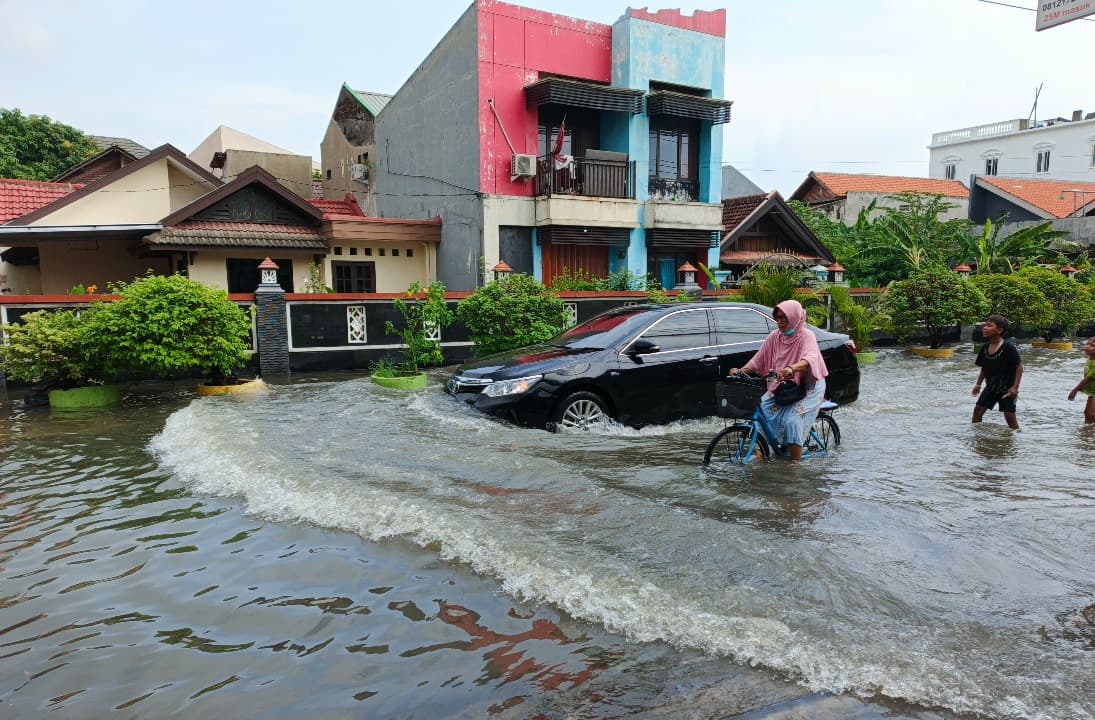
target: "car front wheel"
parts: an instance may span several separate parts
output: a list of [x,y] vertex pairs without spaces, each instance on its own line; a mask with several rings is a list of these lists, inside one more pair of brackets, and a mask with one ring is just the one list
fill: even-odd
[[554,414],[553,430],[564,429],[577,429],[586,430],[596,428],[602,428],[611,418],[606,412],[603,400],[591,392],[581,391],[567,396],[560,404]]

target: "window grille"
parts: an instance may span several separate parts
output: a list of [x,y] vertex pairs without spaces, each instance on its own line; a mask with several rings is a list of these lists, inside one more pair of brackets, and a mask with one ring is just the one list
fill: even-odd
[[348,344],[362,344],[367,343],[366,320],[366,306],[352,305],[347,307]]

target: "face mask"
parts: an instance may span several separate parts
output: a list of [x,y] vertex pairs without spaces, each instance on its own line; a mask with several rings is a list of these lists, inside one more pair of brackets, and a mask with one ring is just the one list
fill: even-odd
[[789,329],[783,332],[784,337],[785,336],[790,336],[794,335],[795,331],[794,327]]

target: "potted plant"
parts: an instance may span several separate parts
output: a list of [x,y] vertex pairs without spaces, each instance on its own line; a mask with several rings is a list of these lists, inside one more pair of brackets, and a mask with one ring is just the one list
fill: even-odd
[[372,382],[387,387],[402,389],[424,389],[427,384],[427,377],[421,368],[442,364],[444,360],[439,339],[431,335],[452,324],[454,317],[445,300],[445,286],[439,281],[432,282],[424,291],[419,282],[415,281],[409,287],[404,296],[395,298],[393,305],[403,318],[402,327],[398,329],[392,321],[385,321],[386,333],[399,335],[403,342],[403,362],[398,364],[384,360],[374,363],[371,374]]
[[[1047,321],[1033,327],[1044,340],[1034,342],[1033,346],[1053,349],[1070,350],[1074,347],[1070,337],[1080,324],[1095,317],[1095,301],[1090,290],[1082,283],[1074,278],[1066,277],[1055,269],[1036,266],[1021,268],[1019,275],[1032,283],[1049,302],[1052,308],[1051,317]],[[1056,338],[1064,338],[1064,342],[1056,342]]]
[[891,318],[895,336],[904,342],[922,329],[928,333],[929,348],[911,347],[910,352],[920,356],[943,358],[953,356],[953,348],[942,348],[944,329],[959,323],[971,323],[988,313],[988,304],[983,294],[967,280],[946,269],[932,269],[913,273],[908,279],[891,283],[885,295],[885,306]]
[[[115,301],[103,305],[90,321],[98,334],[109,342],[112,355],[118,367],[148,377],[169,378],[198,375],[205,377],[204,388],[240,387],[248,390],[263,386],[261,380],[242,383],[236,374],[246,361],[251,323],[245,312],[228,299],[226,291],[207,286],[179,275],[159,276],[150,274],[130,282],[113,284],[110,291],[119,296]],[[199,387],[199,394],[220,394],[228,390],[205,392]]]
[[859,304],[854,301],[848,288],[834,284],[827,289],[833,309],[840,321],[841,329],[848,335],[855,345],[857,350],[856,356],[860,364],[876,362],[876,354],[870,350],[873,332],[889,330],[891,324],[889,317],[876,299],[872,298],[867,304]]
[[72,310],[39,310],[23,316],[18,323],[5,325],[3,329],[8,338],[2,347],[0,366],[9,379],[28,383],[40,390],[47,391],[51,408],[79,408],[109,406],[120,402],[120,389],[109,382],[115,377],[107,351],[110,346],[105,338],[96,332],[91,321],[101,310],[101,305],[93,304],[78,313]]

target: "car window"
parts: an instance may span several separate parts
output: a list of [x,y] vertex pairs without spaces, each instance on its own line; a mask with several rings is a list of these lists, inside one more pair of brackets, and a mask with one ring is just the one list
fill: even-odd
[[649,314],[649,309],[638,307],[626,307],[612,310],[597,316],[565,331],[551,340],[548,344],[579,349],[593,349],[610,347],[630,336],[646,321],[645,316]]
[[762,314],[750,308],[711,308],[711,313],[717,344],[722,345],[763,340],[776,326],[774,322]]
[[639,337],[658,344],[662,352],[711,346],[706,310],[697,310],[678,312],[661,319]]

